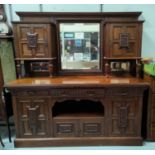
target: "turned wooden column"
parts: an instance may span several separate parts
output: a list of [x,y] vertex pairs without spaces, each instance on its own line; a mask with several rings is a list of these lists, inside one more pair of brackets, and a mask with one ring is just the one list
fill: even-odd
[[53,67],[52,60],[50,60],[48,65],[49,71],[49,76],[52,77],[53,75]]
[[144,74],[143,68],[143,64],[141,60],[141,58],[140,58],[136,60],[136,77],[141,78],[143,78]]
[[110,73],[110,65],[109,61],[106,57],[104,58],[105,62],[105,76],[108,77],[109,77]]
[[22,77],[21,72],[21,61],[19,60],[16,61],[16,66],[17,74],[18,78],[21,78]]

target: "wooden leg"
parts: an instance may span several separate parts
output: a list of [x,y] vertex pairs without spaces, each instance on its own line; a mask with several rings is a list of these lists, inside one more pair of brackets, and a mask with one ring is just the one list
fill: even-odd
[[1,135],[0,136],[0,142],[3,147],[5,146],[2,140]]
[[8,131],[9,142],[11,143],[12,142],[11,139],[11,131],[10,126],[9,119],[8,116],[6,121],[7,125]]

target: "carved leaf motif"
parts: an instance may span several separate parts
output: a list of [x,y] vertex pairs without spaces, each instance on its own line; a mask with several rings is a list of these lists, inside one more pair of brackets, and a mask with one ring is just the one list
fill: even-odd
[[27,33],[28,47],[31,48],[37,48],[37,46],[38,34],[36,33]]

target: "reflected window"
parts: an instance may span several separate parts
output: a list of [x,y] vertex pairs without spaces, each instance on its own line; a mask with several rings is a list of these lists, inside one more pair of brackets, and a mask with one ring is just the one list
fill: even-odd
[[61,49],[61,69],[68,70],[90,69],[97,70],[101,67],[99,65],[100,55],[100,35],[99,37],[100,31],[100,24],[98,23],[60,23],[60,29]]

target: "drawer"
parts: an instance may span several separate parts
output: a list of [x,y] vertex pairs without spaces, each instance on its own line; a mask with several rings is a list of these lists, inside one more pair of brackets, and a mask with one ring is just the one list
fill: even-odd
[[19,91],[20,90],[16,91],[16,95],[29,96],[45,96],[49,94],[48,91],[41,90],[37,91],[39,90],[21,90]]
[[55,89],[51,90],[50,95],[53,97],[96,97],[100,96],[103,97],[105,93],[104,89],[102,88],[72,88],[70,89]]
[[54,122],[54,136],[57,137],[76,137],[78,134],[77,127],[78,129],[77,120],[71,119],[54,119],[53,124]]
[[137,96],[138,95],[137,91],[138,93],[138,89],[133,87],[129,88],[130,87],[126,88],[122,87],[123,88],[109,88],[111,89],[108,88],[106,92],[106,96],[120,96],[124,97],[133,96]]
[[89,137],[96,136],[100,136],[104,135],[104,127],[103,129],[104,118],[95,118],[94,120],[90,118],[89,119],[85,119],[80,121],[81,133],[80,133],[81,135],[79,136],[91,136]]

